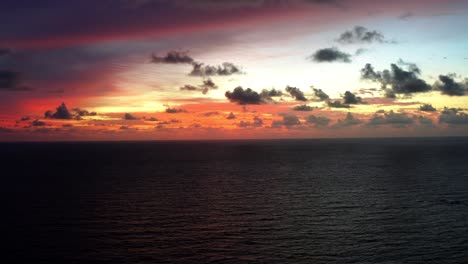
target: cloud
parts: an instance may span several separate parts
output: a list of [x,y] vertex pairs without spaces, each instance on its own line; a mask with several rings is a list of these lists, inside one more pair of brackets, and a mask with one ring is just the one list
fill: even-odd
[[407,20],[415,16],[414,15],[412,12],[406,12],[404,13],[399,16],[398,15],[398,19],[403,20]]
[[166,105],[168,107],[165,110],[165,112],[170,114],[185,113],[188,111],[184,109],[174,108],[171,107]]
[[371,126],[390,125],[388,124],[393,125],[397,127],[401,127],[412,124],[414,123],[414,119],[413,119],[409,117],[404,113],[396,113],[392,111],[389,112],[382,115],[378,115],[376,114],[371,118],[369,120],[367,124]]
[[313,90],[314,96],[320,100],[320,101],[324,101],[329,99],[329,96],[324,92],[320,89],[312,88]]
[[287,86],[285,90],[297,101],[307,101],[307,99],[304,95],[304,94],[300,89],[295,87]]
[[34,127],[41,126],[45,126],[46,124],[46,123],[37,119],[35,120],[32,122],[31,121],[31,126],[36,126]]
[[208,117],[219,115],[220,113],[216,111],[209,111],[211,112],[206,112],[202,114],[203,116]]
[[370,30],[365,27],[361,26],[355,26],[352,30],[348,30],[341,34],[339,38],[336,41],[342,44],[360,44],[381,43],[393,43],[395,42],[386,40],[383,34],[375,30]]
[[362,104],[362,98],[357,96],[354,94],[348,91],[346,91],[344,95],[343,94],[344,104]]
[[271,90],[265,89],[264,88],[260,94],[260,96],[265,100],[272,100],[272,97],[279,97],[283,95],[283,92],[281,90],[277,90],[273,88]]
[[225,94],[226,98],[228,98],[231,102],[235,102],[242,105],[251,104],[259,104],[263,102],[261,97],[260,94],[253,90],[249,88],[243,89],[243,88],[239,86],[232,91],[234,92],[227,91]]
[[417,119],[421,125],[433,125],[433,122],[431,118],[422,116],[416,116],[415,119]]
[[347,53],[341,51],[334,47],[332,48],[327,48],[321,49],[317,51],[306,59],[319,63],[324,62],[339,62],[350,63],[351,61],[351,55]]
[[210,90],[214,90],[219,88],[218,87],[211,79],[208,79],[203,81],[203,84],[199,85],[200,86],[186,85],[180,88],[181,91],[200,91],[204,94],[207,94]]
[[468,91],[468,81],[465,81],[465,83],[456,82],[454,79],[455,76],[453,74],[449,74],[447,75],[439,75],[439,82],[435,84],[434,88],[441,91],[442,94],[444,94],[452,96],[461,96],[465,95]]
[[318,127],[321,127],[328,126],[328,125],[331,121],[332,120],[325,116],[321,116],[309,115],[306,119],[306,123],[314,125]]
[[88,110],[77,108],[73,108],[72,111],[75,112],[76,115],[80,117],[87,116],[96,116],[97,114],[97,113],[93,111],[93,112],[88,111]]
[[375,71],[371,64],[366,64],[364,68],[361,71],[361,79],[380,83],[383,89],[391,89],[386,86],[391,85],[392,92],[388,93],[388,96],[391,96],[395,94],[409,94],[413,93],[426,92],[432,89],[426,82],[418,77],[421,73],[420,69],[416,64],[412,63],[403,62],[402,60],[399,60],[399,64],[407,67],[407,70],[402,69],[396,64],[391,64],[391,70]]
[[430,104],[425,104],[421,105],[419,109],[420,111],[429,112],[433,112],[437,111],[436,108],[435,108]]
[[307,105],[298,105],[294,107],[293,110],[296,111],[312,111],[316,108],[314,107],[312,107]]
[[328,101],[327,104],[329,107],[334,108],[350,108],[350,105],[342,103],[341,101],[336,100],[334,101]]
[[2,90],[15,91],[27,91],[32,90],[28,87],[22,86],[20,86],[20,75],[18,72],[6,70],[0,70],[0,91]]
[[450,108],[444,108],[444,110],[439,117],[439,123],[445,123],[451,125],[468,125],[468,115],[464,113],[459,111],[458,109]]
[[256,116],[253,118],[253,122],[246,121],[242,121],[239,123],[239,127],[261,127],[263,124],[263,120],[260,118]]
[[155,63],[174,64],[190,64],[194,63],[194,59],[188,55],[188,52],[174,51],[169,51],[165,56],[161,57],[157,56],[158,55],[152,54],[151,62]]
[[204,63],[195,62],[193,63],[192,64],[193,68],[191,72],[188,74],[191,76],[199,76],[203,77],[212,76],[228,76],[236,74],[243,74],[243,72],[240,67],[230,62],[226,62],[221,65],[215,66],[208,65],[204,65]]
[[226,119],[231,120],[232,119],[236,119],[236,117],[234,113],[232,112],[230,112],[228,116],[227,115]]
[[369,50],[364,48],[360,48],[356,50],[354,55],[356,56],[360,56],[368,52],[369,52]]
[[293,126],[300,125],[301,123],[299,119],[296,115],[288,113],[283,115],[283,125],[289,127],[289,126]]
[[340,120],[342,119],[338,119],[336,125],[334,126],[341,127],[348,127],[358,125],[363,123],[363,121],[359,119],[354,117],[350,112],[348,112],[345,118],[346,119]]
[[69,111],[64,102],[62,102],[62,104],[56,108],[56,112],[55,113],[50,110],[46,111],[45,114],[45,118],[60,119],[73,119],[73,116],[71,112]]
[[139,120],[139,118],[129,113],[125,113],[124,116],[124,120]]

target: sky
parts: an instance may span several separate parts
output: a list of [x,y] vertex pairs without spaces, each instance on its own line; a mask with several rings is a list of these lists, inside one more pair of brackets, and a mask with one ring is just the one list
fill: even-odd
[[3,0],[0,12],[0,141],[154,140],[300,138],[466,136],[468,131],[468,2],[464,0],[387,1],[355,0],[105,0],[98,1],[32,0]]

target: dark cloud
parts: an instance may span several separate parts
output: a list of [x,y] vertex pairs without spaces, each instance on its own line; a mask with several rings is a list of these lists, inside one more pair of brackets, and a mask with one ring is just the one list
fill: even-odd
[[56,108],[56,112],[54,113],[53,111],[49,110],[45,112],[45,116],[46,118],[59,119],[73,119],[73,115],[68,109],[65,104],[65,103],[62,102],[62,104]]
[[120,127],[120,130],[127,130],[130,128],[128,126],[124,126],[124,125]]
[[435,108],[430,104],[424,104],[420,106],[419,110],[422,111],[429,112],[433,112],[437,111],[436,108]]
[[203,116],[208,117],[219,115],[220,113],[216,111],[209,111],[211,112],[206,112],[202,114]]
[[461,96],[465,95],[468,91],[468,81],[464,83],[456,82],[454,79],[455,76],[453,74],[450,74],[446,75],[439,75],[439,81],[441,82],[436,83],[436,84],[434,88],[441,91],[442,94],[444,94],[452,96]]
[[327,104],[329,107],[334,108],[350,108],[350,105],[342,103],[341,101],[336,100],[334,101],[328,101]]
[[468,125],[468,115],[462,112],[461,113],[459,109],[449,108],[444,108],[444,110],[439,117],[439,123],[445,123],[451,125]]
[[260,94],[261,96],[264,100],[272,100],[272,97],[279,97],[283,95],[283,92],[281,90],[277,90],[273,88],[271,90],[265,89],[264,88]]
[[235,102],[242,105],[251,104],[258,104],[262,103],[262,98],[260,94],[253,90],[249,88],[246,88],[245,91],[242,87],[238,87],[233,90],[233,92],[227,91],[225,94],[226,98],[228,98],[231,102]]
[[243,74],[243,73],[240,67],[230,62],[226,62],[221,65],[216,66],[206,65],[204,65],[204,63],[193,62],[195,63],[192,63],[193,68],[189,75],[192,76],[200,76],[204,77],[211,76],[228,76],[236,74]]
[[361,71],[361,79],[380,83],[383,89],[391,89],[386,86],[391,85],[392,94],[390,91],[387,95],[387,97],[393,96],[395,94],[408,94],[422,92],[426,92],[431,90],[431,86],[427,84],[424,80],[418,78],[421,72],[419,68],[416,64],[411,63],[407,63],[400,60],[399,63],[407,67],[407,70],[402,69],[396,64],[391,64],[391,70],[375,71],[371,64],[366,64],[364,68]]
[[321,49],[315,52],[315,53],[308,57],[308,59],[312,61],[321,63],[322,62],[339,62],[350,63],[351,61],[351,55],[347,53],[341,51],[334,47],[332,48],[327,48]]
[[413,120],[410,116],[409,118],[405,113],[396,113],[392,111],[389,112],[382,115],[375,114],[368,122],[367,124],[371,126],[388,125],[393,125],[397,127],[403,127],[414,123],[414,118]]
[[256,116],[255,115],[252,122],[248,121],[242,121],[239,123],[239,127],[261,127],[263,124],[263,120],[260,118]]
[[292,109],[295,111],[312,111],[316,108],[314,107],[313,107],[306,105],[299,105],[297,106],[296,106]]
[[350,30],[346,31],[340,35],[340,36],[336,41],[342,44],[354,44],[375,43],[393,43],[393,42],[386,40],[383,34],[375,30],[370,30],[365,27],[361,26],[357,26]]
[[87,116],[96,116],[97,114],[97,113],[93,111],[93,112],[88,111],[88,110],[77,108],[73,108],[72,111],[75,112],[75,115],[80,117]]
[[352,114],[348,112],[345,118],[346,119],[340,120],[342,119],[338,119],[336,125],[338,127],[348,127],[358,125],[363,123],[363,121],[357,118],[355,118]]
[[229,112],[231,113],[225,118],[228,119],[236,119],[236,117],[234,113],[233,112]]
[[190,85],[186,85],[180,88],[181,91],[200,91],[204,94],[207,94],[210,90],[214,90],[219,88],[218,87],[211,79],[208,79],[203,81],[203,84],[202,84],[198,86]]
[[181,113],[185,113],[188,111],[184,109],[174,108],[173,108],[169,106],[167,106],[167,108],[165,110],[166,113],[174,114]]
[[20,73],[14,71],[4,70],[0,70],[0,91],[2,90],[15,91],[27,91],[32,90],[28,87],[22,86],[20,84]]
[[176,64],[190,64],[194,63],[194,59],[188,55],[188,52],[174,51],[169,51],[165,56],[161,57],[157,56],[158,55],[152,54],[151,62],[155,63]]
[[431,118],[422,116],[416,116],[415,119],[417,119],[421,125],[433,125],[433,122]]
[[331,121],[332,120],[325,116],[319,116],[311,115],[306,118],[306,122],[309,124],[311,124],[319,127],[328,126],[328,125]]
[[324,92],[320,89],[312,88],[313,90],[314,96],[320,100],[320,101],[324,101],[329,99],[329,96]]
[[304,95],[304,94],[300,89],[295,87],[287,86],[285,90],[297,101],[307,101],[307,99]]
[[289,126],[293,126],[300,125],[301,123],[299,119],[296,115],[288,113],[283,115],[283,125],[289,127]]
[[124,116],[124,120],[139,120],[139,118],[129,113],[125,113]]
[[359,104],[363,103],[362,98],[355,95],[355,94],[348,91],[346,91],[344,95],[343,94],[344,104]]
[[31,126],[37,126],[35,127],[40,126],[45,126],[46,124],[46,123],[37,119],[35,120],[32,122],[31,121]]

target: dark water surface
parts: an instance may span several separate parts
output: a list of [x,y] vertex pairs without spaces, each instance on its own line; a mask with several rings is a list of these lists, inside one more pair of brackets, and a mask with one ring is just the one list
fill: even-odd
[[0,144],[2,209],[2,240],[6,245],[2,263],[384,263],[468,263],[468,138],[446,139],[388,139],[261,141],[203,142],[58,143],[26,143]]

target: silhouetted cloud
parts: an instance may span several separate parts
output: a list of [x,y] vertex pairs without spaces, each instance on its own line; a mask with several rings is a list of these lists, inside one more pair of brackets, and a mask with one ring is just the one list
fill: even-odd
[[207,94],[210,90],[214,90],[219,88],[218,87],[211,79],[206,79],[208,80],[204,80],[202,84],[198,86],[190,85],[186,85],[180,88],[180,90],[185,91],[200,91],[204,94]]
[[344,104],[359,104],[363,103],[362,100],[362,98],[355,95],[355,94],[348,91],[347,90],[343,96],[344,102]]
[[414,123],[414,119],[411,119],[413,118],[407,116],[407,114],[403,113],[396,113],[392,111],[389,112],[382,115],[378,115],[376,114],[371,118],[370,118],[367,124],[371,126],[388,125],[388,124],[393,125],[397,127],[409,125]]
[[431,104],[425,104],[421,105],[419,109],[421,111],[430,112],[434,112],[436,111],[436,107],[435,109]]
[[435,87],[434,88],[441,91],[442,94],[444,94],[452,96],[461,96],[465,95],[468,91],[468,81],[465,81],[465,83],[456,82],[454,79],[455,76],[453,74],[449,74],[447,75],[439,75],[439,81],[441,82],[436,83]]
[[342,103],[341,101],[336,100],[334,101],[328,101],[327,104],[329,107],[334,108],[350,108],[350,105]]
[[348,30],[341,34],[339,38],[336,41],[342,44],[353,44],[374,43],[395,43],[386,39],[383,34],[375,30],[370,30],[365,27],[361,26],[355,26],[352,30]]
[[249,104],[258,104],[262,103],[262,99],[259,93],[256,92],[249,88],[243,89],[243,88],[239,86],[232,91],[234,92],[226,91],[225,95],[231,102],[235,102],[242,105]]
[[318,98],[320,101],[324,101],[329,99],[329,96],[324,92],[320,89],[312,88],[313,90],[314,96]]
[[433,122],[431,118],[422,116],[416,116],[415,119],[417,119],[421,125],[433,125]]
[[293,126],[300,125],[301,124],[299,119],[296,115],[289,113],[283,115],[283,125],[289,127],[289,126]]
[[391,89],[393,92],[388,93],[388,96],[391,96],[395,94],[408,94],[422,92],[426,92],[431,90],[431,86],[427,84],[424,80],[418,78],[421,72],[419,68],[415,64],[411,63],[407,63],[400,60],[399,63],[407,67],[407,71],[401,68],[395,64],[391,64],[391,70],[385,70],[381,72],[375,71],[371,64],[366,64],[364,68],[361,71],[361,79],[380,83],[383,89],[390,89],[386,87],[391,84]]
[[304,94],[300,89],[295,87],[287,86],[285,90],[297,101],[307,101],[307,99],[304,95]]
[[232,112],[230,112],[228,116],[227,115],[226,119],[236,119],[236,117],[234,113]]
[[177,108],[173,108],[169,106],[167,106],[167,108],[165,110],[166,113],[174,114],[181,113],[186,113],[187,111],[188,110]]
[[239,123],[239,127],[261,127],[263,124],[263,120],[260,118],[256,116],[255,115],[252,122],[248,121],[242,121]]
[[34,127],[41,126],[45,126],[46,124],[46,123],[37,119],[31,122],[31,126],[36,126]]
[[59,119],[73,119],[73,116],[68,109],[65,104],[65,103],[62,102],[62,104],[56,108],[56,112],[55,113],[50,110],[49,110],[45,112],[45,116],[46,118]]
[[124,116],[124,120],[138,120],[140,119],[135,116],[129,113],[125,113]]
[[169,51],[165,56],[161,57],[158,56],[154,54],[152,54],[152,62],[155,63],[176,64],[190,64],[194,63],[194,59],[188,55],[188,52],[176,51]]
[[306,105],[299,105],[297,106],[296,106],[292,109],[295,111],[312,111],[316,108],[314,107],[313,107]]
[[359,119],[354,117],[350,112],[348,112],[345,118],[346,119],[340,120],[342,119],[338,119],[336,125],[338,127],[346,127],[358,125],[363,123],[363,121]]
[[332,120],[325,116],[319,116],[311,115],[306,118],[306,123],[314,125],[319,127],[328,126],[328,125],[331,121]]
[[279,97],[283,95],[283,92],[281,90],[277,90],[273,88],[271,90],[265,89],[264,88],[260,94],[260,96],[265,100],[272,100],[272,97]]
[[414,17],[414,14],[411,12],[406,12],[398,16],[398,19],[404,20],[408,20],[410,18]]
[[369,50],[364,48],[360,48],[356,50],[354,55],[357,56],[363,55],[364,54],[368,52],[369,52]]
[[464,113],[459,111],[459,109],[451,108],[444,108],[444,110],[439,117],[439,123],[445,123],[451,125],[468,125],[468,115]]
[[81,117],[84,116],[96,116],[97,114],[97,113],[93,111],[91,112],[87,110],[78,108],[73,108],[72,111],[75,112],[76,115]]
[[308,57],[308,59],[312,61],[321,63],[322,62],[339,62],[350,63],[351,61],[351,55],[347,53],[341,51],[334,47],[332,48],[327,48],[321,49],[315,52],[315,53]]
[[0,91],[2,90],[15,91],[27,91],[32,90],[28,87],[20,85],[20,75],[18,72],[6,70],[0,70]]
[[226,62],[221,65],[216,66],[206,65],[204,65],[204,63],[193,62],[195,63],[192,63],[193,68],[189,75],[192,76],[200,76],[204,77],[211,76],[228,76],[236,74],[241,74],[243,73],[240,67],[230,62]]
[[203,116],[208,117],[219,115],[220,113],[216,111],[209,111],[211,112],[206,112],[202,114]]

